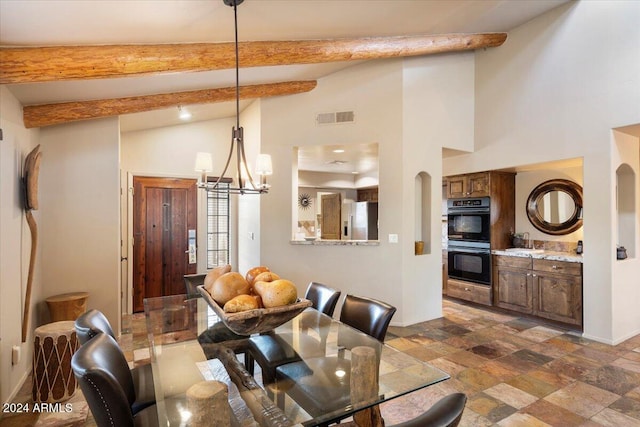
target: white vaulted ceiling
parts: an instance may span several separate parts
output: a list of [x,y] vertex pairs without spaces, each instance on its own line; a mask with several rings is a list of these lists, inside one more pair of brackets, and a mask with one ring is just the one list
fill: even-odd
[[[563,0],[340,0],[245,0],[238,8],[238,29],[240,41],[317,39],[488,32],[505,32],[567,1]],[[32,0],[26,1],[0,0],[0,46],[18,46],[194,43],[233,41],[233,9],[223,4],[222,0]],[[8,84],[9,89],[23,105],[29,105],[135,96],[234,86],[235,70],[158,74],[146,76],[32,83]],[[355,64],[354,61],[304,65],[282,65],[242,69],[240,75],[240,85],[301,80],[315,80]],[[122,127],[124,131],[177,123],[175,108],[132,114],[122,117]],[[187,106],[198,120],[232,116],[235,110],[235,102]]]

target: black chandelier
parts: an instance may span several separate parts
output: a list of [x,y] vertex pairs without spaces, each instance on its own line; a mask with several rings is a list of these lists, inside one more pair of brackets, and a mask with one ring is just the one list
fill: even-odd
[[[260,183],[255,183],[246,160],[244,147],[243,130],[239,122],[240,113],[239,64],[238,39],[237,8],[244,0],[223,0],[225,5],[233,7],[234,11],[235,46],[235,55],[236,125],[233,127],[230,150],[224,169],[216,181],[208,182],[206,173],[212,171],[213,166],[211,153],[198,152],[196,158],[195,170],[202,173],[197,187],[210,192],[222,192],[234,194],[260,194],[267,193],[270,186],[267,183],[267,176],[272,174],[272,166],[270,154],[259,154],[256,160],[255,171],[260,177]],[[218,185],[224,181],[224,176],[228,169],[235,149],[236,155],[237,179],[237,186],[229,185]]]

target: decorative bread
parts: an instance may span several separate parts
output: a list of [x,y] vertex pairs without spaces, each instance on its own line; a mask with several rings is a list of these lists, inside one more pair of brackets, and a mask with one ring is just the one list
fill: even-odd
[[253,285],[256,276],[263,272],[271,270],[268,267],[264,266],[257,266],[259,267],[250,268],[252,269],[248,270],[245,277],[249,285]]
[[226,273],[231,272],[231,265],[227,264],[229,265],[220,266],[208,271],[205,277],[204,282],[204,286],[207,291],[212,295],[212,288],[215,281],[221,276]]
[[210,292],[212,297],[220,306],[224,306],[231,299],[239,295],[250,294],[251,287],[240,273],[236,272],[228,272],[217,278],[214,283]]
[[244,295],[239,295],[233,298],[224,304],[223,310],[227,313],[235,313],[255,309],[259,308],[258,302],[255,296],[248,295],[242,294]]
[[266,272],[262,272],[256,276],[253,282],[254,283],[258,282],[259,281],[270,282],[281,279],[280,276],[273,272],[269,271],[264,271]]

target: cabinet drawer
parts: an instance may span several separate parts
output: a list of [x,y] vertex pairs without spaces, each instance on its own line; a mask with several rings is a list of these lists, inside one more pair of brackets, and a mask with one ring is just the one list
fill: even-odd
[[452,297],[461,299],[486,305],[492,305],[491,286],[487,285],[482,285],[468,282],[460,281],[453,279],[449,279],[447,286],[447,295]]
[[502,256],[499,255],[494,255],[494,264],[500,267],[520,268],[525,269],[531,269],[532,263],[532,259],[529,257]]
[[578,263],[559,261],[548,260],[542,259],[533,259],[533,270],[565,274],[579,276],[582,274],[582,264]]

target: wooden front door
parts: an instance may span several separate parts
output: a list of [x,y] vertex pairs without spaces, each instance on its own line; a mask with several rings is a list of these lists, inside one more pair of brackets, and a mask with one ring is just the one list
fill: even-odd
[[188,248],[189,229],[195,235],[197,217],[196,212],[197,207],[196,180],[191,179],[158,178],[152,177],[134,177],[133,217],[133,312],[144,311],[143,298],[181,294],[185,293],[183,275],[196,273],[196,264],[194,260],[189,261]]
[[322,217],[321,230],[321,239],[328,239],[341,240],[341,193],[333,193],[335,194],[321,195],[321,213]]

